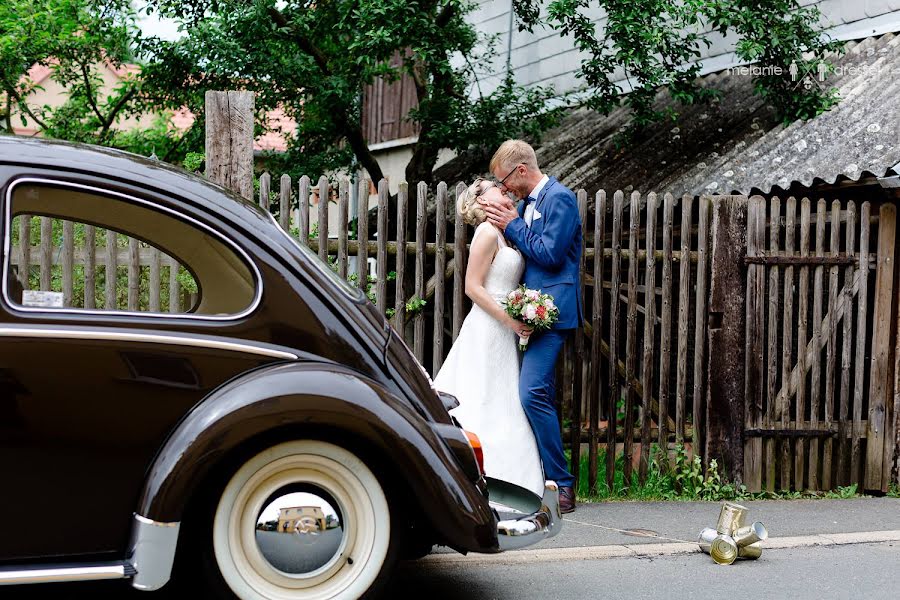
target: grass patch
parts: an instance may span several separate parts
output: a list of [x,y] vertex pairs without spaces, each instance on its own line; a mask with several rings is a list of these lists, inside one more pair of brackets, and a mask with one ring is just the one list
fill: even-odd
[[[606,453],[604,449],[599,450],[597,468],[597,488],[593,494],[588,487],[589,462],[586,454],[581,457],[577,493],[578,500],[591,502],[608,501],[657,501],[664,500],[687,501],[706,501],[778,499],[804,499],[825,498],[832,499],[860,497],[856,484],[829,491],[783,491],[750,493],[745,487],[726,480],[719,472],[717,462],[713,459],[705,471],[698,455],[690,460],[684,447],[680,445],[676,446],[674,466],[670,467],[670,462],[655,444],[651,450],[651,456],[645,483],[640,483],[637,469],[633,470],[630,485],[626,485],[624,474],[624,459],[622,455],[616,455],[612,489],[607,484],[607,472]],[[895,484],[887,496],[900,498],[900,489]],[[567,458],[571,455],[566,450]]]

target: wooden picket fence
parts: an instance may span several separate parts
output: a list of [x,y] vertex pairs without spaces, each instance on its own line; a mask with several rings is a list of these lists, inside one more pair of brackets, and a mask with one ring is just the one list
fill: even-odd
[[[577,190],[584,236],[581,289],[585,302],[585,323],[567,344],[557,375],[561,425],[576,474],[586,452],[588,490],[613,484],[616,460],[623,456],[625,483],[646,479],[652,459],[665,460],[679,443],[705,461],[715,457],[729,476],[755,489],[826,489],[855,482],[868,489],[887,489],[896,446],[892,322],[896,314],[896,287],[886,262],[895,252],[893,230],[879,233],[894,213],[882,206],[870,234],[870,205],[843,201],[810,215],[810,201],[802,199],[799,222],[795,215],[796,200],[709,196],[700,197],[599,191],[593,195]],[[269,173],[259,179],[259,204],[344,278],[352,278],[385,313],[432,375],[438,373],[471,305],[464,292],[469,231],[453,207],[465,184],[401,185],[393,198],[385,180],[377,184],[377,204],[370,210],[370,182],[360,182],[352,215],[352,182],[280,177],[276,191]],[[122,309],[180,311],[192,304],[174,261],[132,239],[121,238],[113,249],[95,234],[86,247],[74,247],[68,223],[62,248],[52,244],[52,223],[46,218],[37,236],[13,251],[14,263],[29,266],[20,279],[27,288],[70,290],[73,278],[103,275],[107,301],[94,304]],[[107,265],[127,271],[127,277],[105,278]],[[598,481],[599,461],[606,457],[606,481]],[[366,277],[370,260],[374,260],[374,279]],[[89,306],[88,292],[78,305]]]

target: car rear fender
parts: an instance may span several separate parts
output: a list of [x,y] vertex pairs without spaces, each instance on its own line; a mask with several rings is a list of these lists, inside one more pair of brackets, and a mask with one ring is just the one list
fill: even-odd
[[[237,379],[216,390],[188,414],[169,436],[151,465],[139,503],[138,515],[162,523],[180,522],[189,500],[210,474],[243,445],[272,431],[288,432],[296,426],[298,433],[319,429],[345,433],[374,447],[389,465],[373,465],[401,474],[430,525],[446,544],[458,549],[486,552],[497,551],[498,543],[494,518],[486,499],[466,475],[450,448],[441,438],[441,430],[452,426],[427,422],[410,406],[392,395],[376,383],[341,365],[307,362],[294,362],[260,369]],[[240,464],[226,466],[236,471]]]

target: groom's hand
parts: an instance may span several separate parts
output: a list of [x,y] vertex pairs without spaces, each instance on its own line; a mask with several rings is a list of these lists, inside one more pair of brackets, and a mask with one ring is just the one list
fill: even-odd
[[506,226],[513,220],[519,217],[518,213],[510,201],[503,204],[491,202],[483,203],[484,208],[488,221],[499,228],[505,231]]

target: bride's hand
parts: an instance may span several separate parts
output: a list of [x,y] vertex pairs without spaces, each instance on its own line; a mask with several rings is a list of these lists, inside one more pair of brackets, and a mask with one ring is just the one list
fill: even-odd
[[533,333],[533,329],[520,321],[512,320],[510,327],[518,336],[523,338],[527,338]]

